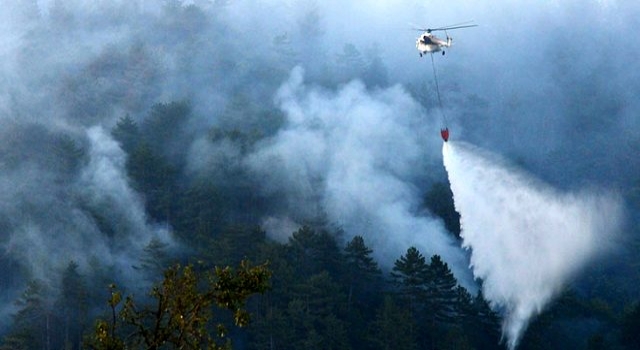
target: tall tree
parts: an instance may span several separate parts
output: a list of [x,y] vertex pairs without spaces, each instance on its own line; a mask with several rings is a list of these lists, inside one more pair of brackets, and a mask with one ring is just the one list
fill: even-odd
[[176,210],[176,216],[172,223],[174,228],[179,236],[187,242],[198,248],[203,240],[209,239],[221,230],[228,223],[229,209],[225,199],[216,185],[209,179],[198,179],[189,184],[188,187],[180,192],[180,198]]
[[344,349],[348,348],[347,327],[343,314],[344,306],[344,295],[340,289],[340,285],[331,278],[327,271],[310,276],[294,286],[293,300],[289,304],[289,311],[292,323],[291,327],[297,330],[293,338],[300,339],[293,348],[318,349]]
[[48,298],[48,290],[44,282],[37,280],[32,280],[28,284],[24,292],[16,302],[18,309],[17,313],[13,315],[13,321],[12,328],[4,338],[2,348],[15,350],[42,349],[48,350],[52,349],[51,344],[52,328],[54,324],[52,320],[52,313]]
[[388,72],[380,54],[381,50],[379,44],[375,43],[367,49],[365,54],[366,60],[366,67],[362,77],[363,80],[368,87],[372,87],[383,88],[389,85]]
[[237,264],[244,259],[254,259],[261,244],[266,240],[266,233],[260,227],[251,225],[232,225],[226,227],[218,233],[207,240],[208,244],[204,244],[209,251],[206,257],[215,264],[224,265],[233,265]]
[[140,135],[138,126],[128,113],[125,116],[119,119],[116,125],[111,132],[114,138],[120,145],[125,152],[129,154],[137,147],[140,140]]
[[184,101],[178,102],[174,102],[167,103],[159,103],[152,106],[150,113],[143,121],[140,129],[145,141],[147,142],[155,153],[169,160],[174,164],[180,159],[184,159],[187,149],[181,142],[185,126],[191,113],[191,107],[189,103]]
[[62,274],[61,294],[57,303],[62,320],[64,339],[64,349],[82,349],[82,339],[86,324],[88,315],[88,292],[86,283],[84,278],[78,271],[78,264],[71,260]]
[[147,143],[141,142],[133,151],[129,156],[126,164],[127,172],[133,183],[133,187],[145,196],[147,206],[147,210],[152,217],[159,221],[170,221],[173,211],[174,201],[176,194],[176,171],[164,158],[155,153]]
[[52,157],[51,161],[55,164],[50,164],[51,169],[57,169],[59,172],[60,179],[67,179],[78,171],[86,154],[85,150],[70,136],[65,134],[63,134],[54,138],[51,147],[51,153]]
[[501,328],[500,317],[496,312],[492,310],[488,302],[480,289],[473,300],[474,314],[475,321],[473,323],[473,328],[467,330],[474,333],[473,341],[478,349],[494,349],[499,342],[501,337]]
[[347,245],[344,251],[347,270],[347,280],[349,285],[348,298],[348,309],[354,303],[361,305],[367,304],[373,296],[377,295],[382,285],[382,273],[376,262],[371,255],[373,251],[366,246],[362,236],[355,236]]
[[288,242],[289,257],[291,262],[299,276],[304,277],[319,273],[324,270],[328,271],[335,276],[341,266],[341,254],[334,237],[325,230],[317,230],[309,226],[304,226],[293,233]]
[[432,333],[426,318],[427,312],[427,281],[429,277],[429,267],[424,256],[414,247],[410,247],[405,254],[395,261],[391,274],[394,284],[402,302],[401,306],[407,310],[411,320],[407,325],[410,327],[416,327],[409,330],[410,334],[414,335],[420,347],[428,347],[435,344],[431,338]]
[[361,53],[354,44],[348,43],[343,46],[343,51],[337,55],[336,61],[338,70],[337,75],[340,78],[341,82],[348,81],[362,76],[366,68],[364,60]]
[[396,260],[392,269],[391,276],[400,294],[408,303],[410,310],[415,310],[419,312],[421,302],[426,297],[427,287],[426,281],[429,275],[429,267],[424,256],[414,247],[409,247],[405,255]]
[[433,255],[429,267],[428,280],[427,284],[428,292],[428,305],[430,318],[435,322],[444,325],[451,325],[455,323],[456,317],[456,302],[458,298],[457,282],[447,263],[443,262],[439,255]]
[[396,304],[391,296],[387,295],[384,299],[383,303],[377,311],[371,327],[369,341],[372,344],[371,349],[392,350],[417,350],[418,346],[416,330],[417,328],[409,310]]
[[347,319],[349,322],[349,335],[352,344],[356,344],[362,339],[366,338],[370,321],[375,317],[375,311],[381,302],[381,291],[384,285],[382,273],[376,262],[371,255],[373,251],[365,245],[364,239],[360,236],[355,236],[345,247],[344,252],[346,267],[345,279],[344,283],[348,289],[347,292]]
[[159,277],[163,275],[163,271],[169,266],[170,256],[168,250],[169,244],[154,236],[143,249],[140,255],[138,264],[131,266],[135,269],[138,269],[144,271],[145,279],[150,285],[156,282]]

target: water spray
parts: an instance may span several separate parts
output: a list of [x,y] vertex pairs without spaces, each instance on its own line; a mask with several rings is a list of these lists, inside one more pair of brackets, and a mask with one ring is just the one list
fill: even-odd
[[609,247],[612,236],[617,230],[621,217],[621,202],[613,195],[589,192],[573,193],[562,193],[495,155],[463,142],[444,142],[443,147],[443,158],[454,197],[455,207],[461,216],[461,236],[463,240],[463,247],[471,251],[471,265],[475,278],[483,280],[483,292],[493,308],[503,313],[503,334],[510,350],[516,348],[530,320],[540,312],[585,265]]

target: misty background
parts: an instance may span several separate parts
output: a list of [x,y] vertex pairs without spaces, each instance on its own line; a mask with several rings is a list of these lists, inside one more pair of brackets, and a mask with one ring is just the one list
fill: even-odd
[[[387,271],[408,246],[416,246],[428,256],[440,254],[463,285],[472,290],[479,288],[469,268],[468,254],[440,218],[425,206],[424,197],[435,184],[446,182],[439,135],[442,113],[447,115],[452,140],[463,140],[506,157],[561,192],[591,187],[621,194],[628,217],[618,247],[599,268],[616,271],[619,277],[639,274],[624,262],[636,251],[640,200],[640,105],[639,41],[633,37],[640,26],[640,6],[628,1],[497,1],[471,4],[461,1],[205,1],[140,1],[23,0],[6,3],[0,11],[0,230],[4,323],[15,308],[12,303],[30,279],[44,280],[55,288],[61,272],[73,260],[84,275],[111,276],[134,289],[145,277],[138,258],[152,242],[163,242],[177,256],[190,255],[190,246],[174,230],[173,214],[182,203],[166,203],[165,192],[152,196],[127,176],[128,144],[111,133],[126,118],[138,125],[150,141],[149,150],[164,157],[169,175],[186,190],[210,182],[220,188],[216,195],[228,203],[219,224],[235,222],[259,224],[270,238],[283,242],[305,222],[326,222],[342,230],[344,241],[361,234],[373,248],[377,261]],[[411,27],[435,27],[472,20],[479,27],[449,32],[455,42],[445,56],[434,56],[444,108],[439,111],[429,56],[421,59],[414,47],[418,33]],[[638,298],[637,287],[622,285],[626,298]],[[182,116],[177,119],[162,118],[173,113]]]

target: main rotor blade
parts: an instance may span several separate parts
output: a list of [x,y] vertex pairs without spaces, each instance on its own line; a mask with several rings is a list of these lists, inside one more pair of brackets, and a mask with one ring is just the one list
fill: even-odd
[[412,26],[411,29],[413,30],[425,32],[429,30],[430,29],[425,28],[421,28],[416,26]]
[[426,31],[430,32],[431,31],[440,31],[458,29],[464,28],[475,27],[479,25],[473,24],[471,25],[459,25],[449,26],[437,28],[427,29]]
[[441,28],[445,28],[457,26],[468,25],[473,23],[475,21],[471,20],[469,21],[468,21],[452,24],[440,27]]

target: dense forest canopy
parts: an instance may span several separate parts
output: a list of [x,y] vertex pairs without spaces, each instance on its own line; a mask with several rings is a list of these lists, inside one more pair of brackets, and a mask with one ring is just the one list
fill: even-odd
[[[468,252],[460,247],[460,216],[455,211],[442,161],[438,105],[429,58],[419,60],[408,21],[430,26],[474,19],[481,27],[455,34],[455,45],[443,56],[434,57],[453,138],[463,139],[503,155],[563,192],[589,186],[617,193],[623,198],[626,216],[617,249],[591,265],[565,287],[560,297],[533,320],[519,348],[637,349],[640,326],[640,169],[639,80],[636,58],[640,42],[623,34],[637,30],[640,6],[620,1],[548,3],[500,1],[490,7],[447,1],[425,4],[413,1],[341,2],[162,0],[135,1],[21,0],[5,4],[0,12],[0,265],[0,327],[4,349],[74,349],[91,344],[97,320],[109,319],[111,305],[127,311],[124,303],[115,303],[109,285],[116,284],[123,296],[150,303],[155,291],[177,262],[203,273],[214,266],[240,266],[245,259],[270,269],[269,291],[247,299],[252,322],[244,329],[228,328],[235,348],[346,349],[501,349],[501,312],[482,293],[482,281],[473,278]],[[211,323],[233,324],[233,313],[218,312]]]

